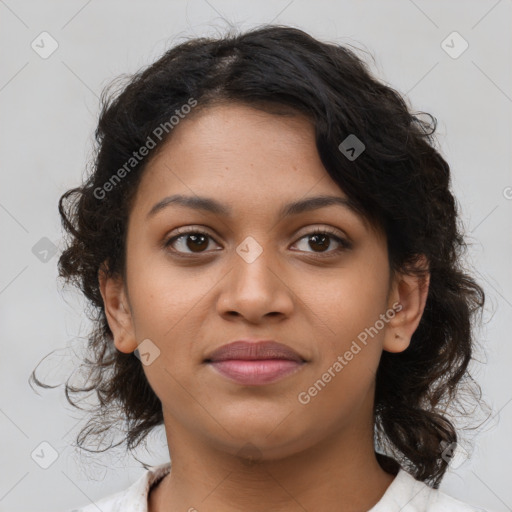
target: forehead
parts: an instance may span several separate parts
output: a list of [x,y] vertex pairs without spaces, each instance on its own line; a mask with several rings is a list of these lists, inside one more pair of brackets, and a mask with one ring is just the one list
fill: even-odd
[[[225,205],[237,214],[247,213],[258,216],[264,211],[271,211],[278,215],[283,212],[283,206],[313,196],[335,196],[349,200],[349,198],[327,172],[320,158],[316,146],[314,125],[306,116],[283,110],[281,114],[271,113],[241,104],[234,104],[209,107],[181,120],[173,130],[169,139],[159,149],[147,165],[137,191],[136,208],[141,215],[147,215],[158,202],[171,195],[199,196],[212,198]],[[366,219],[359,217],[368,229],[372,229]]]
[[252,195],[278,193],[292,188],[303,195],[313,186],[319,187],[317,192],[337,191],[342,194],[336,183],[331,180],[320,159],[315,145],[314,125],[303,115],[283,115],[271,114],[245,105],[233,104],[208,108],[189,118],[185,117],[173,130],[171,136],[154,157],[149,161],[140,184],[141,192],[148,193],[163,186],[190,187],[193,191],[199,188],[203,191],[215,192],[219,195],[232,193]]

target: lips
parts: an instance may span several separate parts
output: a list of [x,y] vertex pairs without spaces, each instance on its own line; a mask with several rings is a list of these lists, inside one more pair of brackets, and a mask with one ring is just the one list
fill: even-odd
[[266,341],[252,342],[241,340],[224,345],[213,351],[206,359],[207,362],[215,362],[235,359],[238,360],[258,360],[279,359],[300,362],[304,361],[300,355],[285,345],[274,341]]
[[243,385],[262,385],[277,381],[297,371],[306,361],[295,351],[283,344],[269,340],[255,342],[240,340],[223,346],[213,351],[205,360],[216,372],[229,379]]

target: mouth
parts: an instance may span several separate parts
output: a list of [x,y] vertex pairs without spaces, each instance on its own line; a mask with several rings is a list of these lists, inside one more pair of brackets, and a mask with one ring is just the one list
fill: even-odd
[[298,371],[306,362],[299,354],[285,345],[272,341],[265,341],[253,342],[240,340],[223,346],[211,353],[204,361],[222,376],[242,385],[263,385],[272,383],[282,379]]

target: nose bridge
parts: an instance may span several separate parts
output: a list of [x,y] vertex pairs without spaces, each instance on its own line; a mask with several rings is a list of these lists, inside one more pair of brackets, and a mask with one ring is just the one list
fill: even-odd
[[234,278],[235,283],[242,285],[241,292],[246,293],[248,292],[242,288],[248,287],[249,294],[252,289],[255,294],[257,290],[266,288],[269,293],[268,287],[272,287],[275,276],[271,269],[276,264],[276,259],[272,252],[271,245],[267,239],[263,240],[263,236],[259,236],[258,240],[252,236],[247,236],[236,248],[236,255],[233,255],[234,262],[233,263]]
[[[281,273],[278,268],[278,258],[272,252],[271,243],[265,243],[265,248],[254,236],[247,236],[236,248],[236,253],[233,254],[232,269],[228,278],[219,303],[221,309],[225,312],[236,312],[243,316],[257,318],[269,313],[289,313],[292,302],[287,288],[283,283]],[[268,237],[260,237],[264,238],[268,241]]]

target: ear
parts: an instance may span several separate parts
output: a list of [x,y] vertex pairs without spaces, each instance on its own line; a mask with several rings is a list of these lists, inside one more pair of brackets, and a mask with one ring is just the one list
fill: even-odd
[[388,311],[394,310],[396,314],[392,317],[388,314],[389,319],[387,323],[383,345],[383,350],[394,353],[404,351],[409,345],[413,334],[419,325],[425,306],[428,294],[430,279],[430,273],[428,270],[428,261],[424,255],[420,255],[417,260],[415,266],[424,271],[423,276],[416,276],[400,273],[394,276],[391,287],[388,304]]
[[123,281],[121,276],[109,276],[105,269],[105,265],[98,271],[98,278],[106,316],[110,328],[113,334],[115,347],[120,351],[126,353],[132,353],[137,347],[136,339],[134,333],[133,320]]

